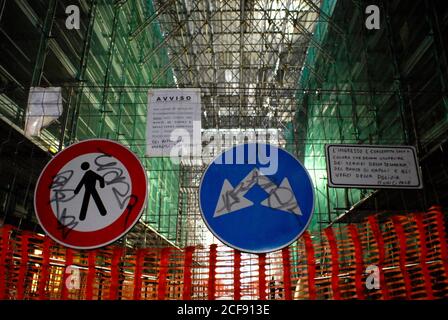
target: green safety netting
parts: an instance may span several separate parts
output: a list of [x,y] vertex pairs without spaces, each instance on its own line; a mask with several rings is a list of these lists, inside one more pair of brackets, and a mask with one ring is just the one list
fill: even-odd
[[[108,1],[100,1],[97,6],[83,86],[78,90],[73,103],[79,112],[72,121],[76,123],[71,134],[71,141],[81,140],[97,137],[112,139],[127,145],[139,156],[147,171],[149,192],[147,200],[147,208],[143,215],[142,221],[149,224],[169,240],[176,240],[176,229],[178,209],[179,183],[179,167],[166,158],[150,158],[145,155],[147,101],[147,89],[149,85],[153,87],[174,87],[172,70],[168,67],[169,63],[166,48],[156,49],[163,40],[163,36],[156,19],[131,40],[130,34],[156,13],[151,1],[128,1],[120,8],[110,5]],[[152,58],[143,62],[144,57],[150,53]]]
[[[347,1],[323,0],[321,6],[320,14],[307,50],[307,55],[297,86],[295,119],[283,128],[287,149],[298,156],[309,171],[314,183],[316,197],[315,216],[310,229],[315,230],[327,224],[371,192],[372,190],[328,188],[324,150],[326,143],[398,144],[409,143],[403,123],[403,98],[400,93],[396,64],[397,54],[392,53],[391,38],[386,24],[378,31],[368,31],[364,26],[366,1]],[[122,142],[139,155],[147,170],[149,184],[148,205],[142,219],[169,239],[181,244],[193,230],[183,226],[189,222],[179,212],[191,211],[192,197],[180,191],[180,186],[194,178],[167,159],[148,158],[144,155],[145,145],[147,102],[147,90],[151,87],[175,87],[175,80],[166,46],[152,1],[121,1],[121,8],[105,0],[98,0],[93,14],[91,33],[87,33],[88,26],[82,25],[86,39],[73,37],[72,45],[79,57],[68,56],[67,60],[85,61],[86,67],[74,72],[77,83],[53,83],[63,86],[67,115],[61,118],[67,125],[64,131],[64,144],[95,137],[107,138]],[[440,103],[432,103],[431,110],[415,107],[417,124],[414,129],[420,132],[422,143],[440,135],[446,127],[446,98]],[[430,44],[429,40],[411,41],[416,36],[427,37],[423,32],[413,34],[396,19],[403,52],[407,53],[404,70],[413,70],[415,65],[425,69],[428,63],[421,63],[419,59]],[[22,128],[26,100],[16,104],[13,94],[0,94],[2,116]],[[44,130],[41,138],[56,151],[62,126],[61,121]],[[54,78],[60,67],[56,58],[62,61],[63,55],[56,57],[53,48],[47,56],[48,66],[44,71],[48,78]],[[67,38],[60,27],[53,30],[55,42],[62,43]],[[28,47],[29,55],[35,57],[33,46]],[[422,98],[421,105],[426,106],[429,102]],[[64,61],[66,69],[71,69],[69,62]],[[90,13],[92,8],[84,8],[84,12]],[[416,102],[424,95],[417,95]],[[46,11],[38,11],[43,17]]]
[[364,15],[361,6],[347,6],[334,0],[322,1],[321,13],[308,49],[305,64],[298,84],[296,122],[286,131],[295,137],[287,147],[296,153],[309,171],[315,187],[315,214],[310,228],[314,231],[326,225],[370,193],[373,190],[328,188],[327,183],[325,145],[330,143],[399,144],[404,143],[404,135],[400,117],[400,106],[394,79],[392,57],[387,44],[387,38],[384,33],[380,36],[367,32],[364,26]]

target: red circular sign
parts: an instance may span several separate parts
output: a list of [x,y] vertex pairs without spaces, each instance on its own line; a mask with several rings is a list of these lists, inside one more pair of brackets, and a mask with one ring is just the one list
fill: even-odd
[[122,145],[113,141],[101,139],[92,139],[73,144],[59,153],[46,165],[37,182],[34,198],[34,205],[37,218],[42,228],[52,239],[65,246],[77,249],[92,249],[104,246],[117,240],[127,233],[135,224],[139,220],[146,202],[147,188],[146,172],[137,156]]

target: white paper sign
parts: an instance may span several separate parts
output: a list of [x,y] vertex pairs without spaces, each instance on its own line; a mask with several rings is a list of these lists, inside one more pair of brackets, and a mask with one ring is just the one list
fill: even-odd
[[[194,149],[201,146],[201,98],[200,89],[155,89],[148,92],[147,140],[146,155],[150,157],[168,157],[173,155],[186,157],[198,151]],[[182,154],[178,155],[180,149]],[[183,147],[179,148],[180,144]]]
[[333,187],[380,188],[413,189],[419,189],[423,188],[421,174],[419,168],[415,148],[411,146],[391,146],[369,145],[355,145],[334,144],[330,145],[326,145],[326,155],[328,179],[328,186]]
[[51,123],[55,121],[62,115],[63,110],[62,87],[50,87],[46,88],[40,87],[31,87],[30,90],[28,100],[28,106],[26,111],[25,130],[25,136],[39,136],[42,129],[48,127]]

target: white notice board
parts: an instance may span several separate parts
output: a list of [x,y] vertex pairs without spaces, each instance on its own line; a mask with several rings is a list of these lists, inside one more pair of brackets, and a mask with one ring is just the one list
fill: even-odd
[[331,187],[341,187],[372,188],[419,189],[423,188],[421,173],[418,163],[415,147],[409,146],[392,146],[370,145],[330,144],[326,146],[326,156],[328,179],[328,185]]
[[189,155],[193,152],[193,148],[199,148],[201,145],[201,94],[200,89],[190,88],[185,89],[159,89],[149,90],[148,95],[147,136],[146,155],[150,157],[165,157],[170,156],[174,146],[178,145],[181,140]]

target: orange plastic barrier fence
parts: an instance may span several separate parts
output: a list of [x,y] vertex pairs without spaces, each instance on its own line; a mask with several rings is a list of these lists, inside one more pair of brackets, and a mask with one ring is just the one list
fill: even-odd
[[0,230],[0,299],[132,299],[139,300],[162,299],[328,299],[432,299],[448,297],[448,254],[445,216],[438,207],[433,207],[428,212],[389,217],[380,221],[372,215],[362,223],[326,229],[321,235],[305,233],[295,244],[278,252],[260,255],[245,254],[221,245],[212,245],[208,248],[190,247],[180,250],[173,248],[148,248],[134,249],[112,246],[97,250],[79,251],[65,248],[55,243],[48,237],[17,230],[10,226],[3,226]]

